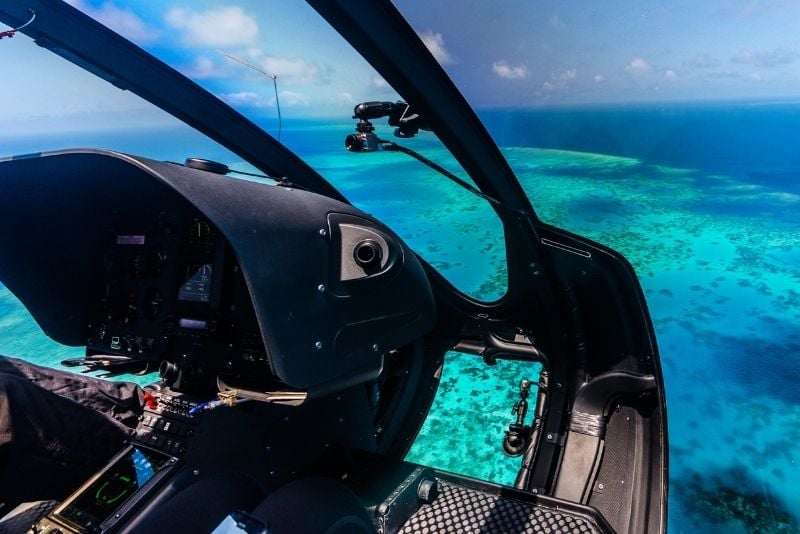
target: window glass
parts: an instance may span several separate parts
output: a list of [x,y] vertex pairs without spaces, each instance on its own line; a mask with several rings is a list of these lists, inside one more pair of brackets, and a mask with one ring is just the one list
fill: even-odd
[[[505,294],[507,283],[503,226],[490,205],[409,156],[399,153],[350,153],[344,149],[345,136],[355,133],[354,107],[361,101],[396,101],[401,98],[365,60],[309,6],[302,2],[262,2],[251,0],[223,5],[211,0],[180,4],[132,0],[123,4],[96,0],[73,0],[69,3],[115,30],[210,91],[293,150],[357,206],[389,224],[416,252],[441,271],[458,289],[480,300],[493,301]],[[97,133],[102,130],[102,146],[121,147],[138,155],[182,161],[187,157],[217,158],[237,170],[245,167],[238,158],[203,140],[188,128],[180,128],[132,94],[120,97],[110,84],[90,80],[88,74],[72,75],[73,66],[54,56],[44,61],[28,38],[19,35],[12,49],[0,49],[20,78],[14,86],[0,89],[11,98],[32,88],[14,114],[40,126],[35,134],[54,132],[60,135],[26,144],[6,142],[0,153],[15,153],[36,145],[57,146],[68,140],[96,146]],[[431,132],[421,131],[415,139],[396,139],[385,118],[372,120],[377,136],[414,149],[469,182],[470,178]],[[40,82],[53,79],[55,72],[65,75],[57,84]],[[136,124],[150,131],[129,132]],[[37,107],[42,98],[48,103],[44,109]],[[61,62],[56,71],[47,70],[56,62]],[[0,118],[7,107],[0,104]]]
[[519,470],[521,457],[509,457],[502,454],[504,437],[510,423],[517,421],[512,409],[520,399],[520,382],[525,379],[531,382],[528,399],[529,405],[525,424],[530,425],[534,414],[541,365],[536,363],[500,360],[493,366],[486,365],[481,357],[455,352],[447,352],[439,387],[431,411],[405,460],[439,469],[493,482],[512,486]]
[[[800,392],[800,166],[800,60],[796,29],[800,24],[800,6],[795,2],[621,2],[584,3],[505,1],[500,3],[447,1],[428,3],[398,0],[396,4],[475,108],[512,166],[541,219],[617,249],[631,261],[641,281],[655,325],[665,378],[670,444],[670,532],[727,529],[789,531],[800,529],[799,413]],[[489,379],[483,386],[489,390],[501,382]]]

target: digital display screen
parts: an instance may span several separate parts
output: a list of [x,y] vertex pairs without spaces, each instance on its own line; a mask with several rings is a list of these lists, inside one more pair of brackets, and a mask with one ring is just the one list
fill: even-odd
[[184,329],[195,330],[208,330],[208,325],[207,321],[201,320],[192,319],[184,318],[179,318],[179,327]]
[[146,236],[142,235],[117,235],[116,240],[117,245],[144,245],[146,240]]
[[166,463],[169,457],[159,452],[133,447],[88,487],[68,503],[58,514],[73,523],[89,530],[97,527],[113,514],[127,499],[147,483]]
[[189,269],[188,277],[179,289],[178,296],[179,300],[184,301],[206,303],[210,302],[212,275],[212,264],[206,263]]

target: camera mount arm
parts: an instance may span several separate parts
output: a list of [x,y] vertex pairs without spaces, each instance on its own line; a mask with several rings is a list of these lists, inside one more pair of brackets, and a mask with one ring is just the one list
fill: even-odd
[[396,102],[380,101],[371,101],[355,105],[353,118],[361,121],[370,122],[368,120],[389,117],[388,124],[395,127],[395,136],[402,138],[407,138],[412,137],[418,133],[420,129],[426,130],[430,130],[429,126],[419,114],[414,111],[408,103],[400,101]]
[[[443,167],[413,150],[390,141],[380,139],[375,133],[375,129],[370,119],[389,117],[388,124],[396,127],[394,133],[395,137],[408,138],[415,136],[420,129],[429,130],[429,126],[419,114],[413,111],[410,105],[404,102],[370,101],[355,105],[353,118],[359,121],[355,126],[356,133],[347,135],[345,139],[345,148],[351,152],[372,152],[383,150],[401,152],[410,156],[443,175],[458,185],[495,206],[504,209],[510,209],[499,201],[483,193],[477,188],[448,171]],[[522,211],[517,213],[524,216]]]

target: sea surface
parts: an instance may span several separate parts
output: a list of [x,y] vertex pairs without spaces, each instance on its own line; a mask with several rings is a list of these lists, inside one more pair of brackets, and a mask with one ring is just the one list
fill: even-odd
[[[536,110],[493,110],[480,113],[543,220],[613,247],[628,257],[640,278],[655,325],[666,385],[670,448],[669,532],[800,532],[800,104],[767,102]],[[499,221],[485,203],[401,154],[351,154],[343,151],[343,138],[353,127],[346,121],[288,121],[281,138],[345,193],[355,204],[385,221],[464,292],[491,301],[505,292],[504,249]],[[501,444],[521,378],[537,379],[539,366],[507,362],[489,368],[474,356],[449,353],[433,410],[409,455],[410,460],[506,484],[512,482],[520,461],[503,457]],[[173,161],[192,156],[207,157],[252,171],[234,156],[190,130],[85,133],[74,137],[0,138],[0,155],[76,146],[102,146]],[[0,286],[0,351],[57,367],[60,360],[81,355],[81,348],[60,347],[45,337],[12,294]],[[404,142],[461,175],[456,164],[430,134]],[[136,377],[145,384],[154,377]]]

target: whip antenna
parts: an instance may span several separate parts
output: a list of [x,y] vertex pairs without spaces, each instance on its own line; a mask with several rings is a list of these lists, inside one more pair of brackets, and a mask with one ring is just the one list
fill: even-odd
[[26,22],[20,26],[7,30],[0,32],[0,40],[7,37],[9,38],[13,37],[16,33],[29,25],[34,21],[36,17],[36,12],[29,8],[29,12],[32,17]]
[[269,73],[256,66],[237,57],[220,50],[216,50],[220,53],[230,59],[247,67],[256,71],[265,76],[272,79],[273,83],[278,117],[278,133],[277,137],[280,141],[282,129],[282,121],[281,112],[277,87],[277,76]]

